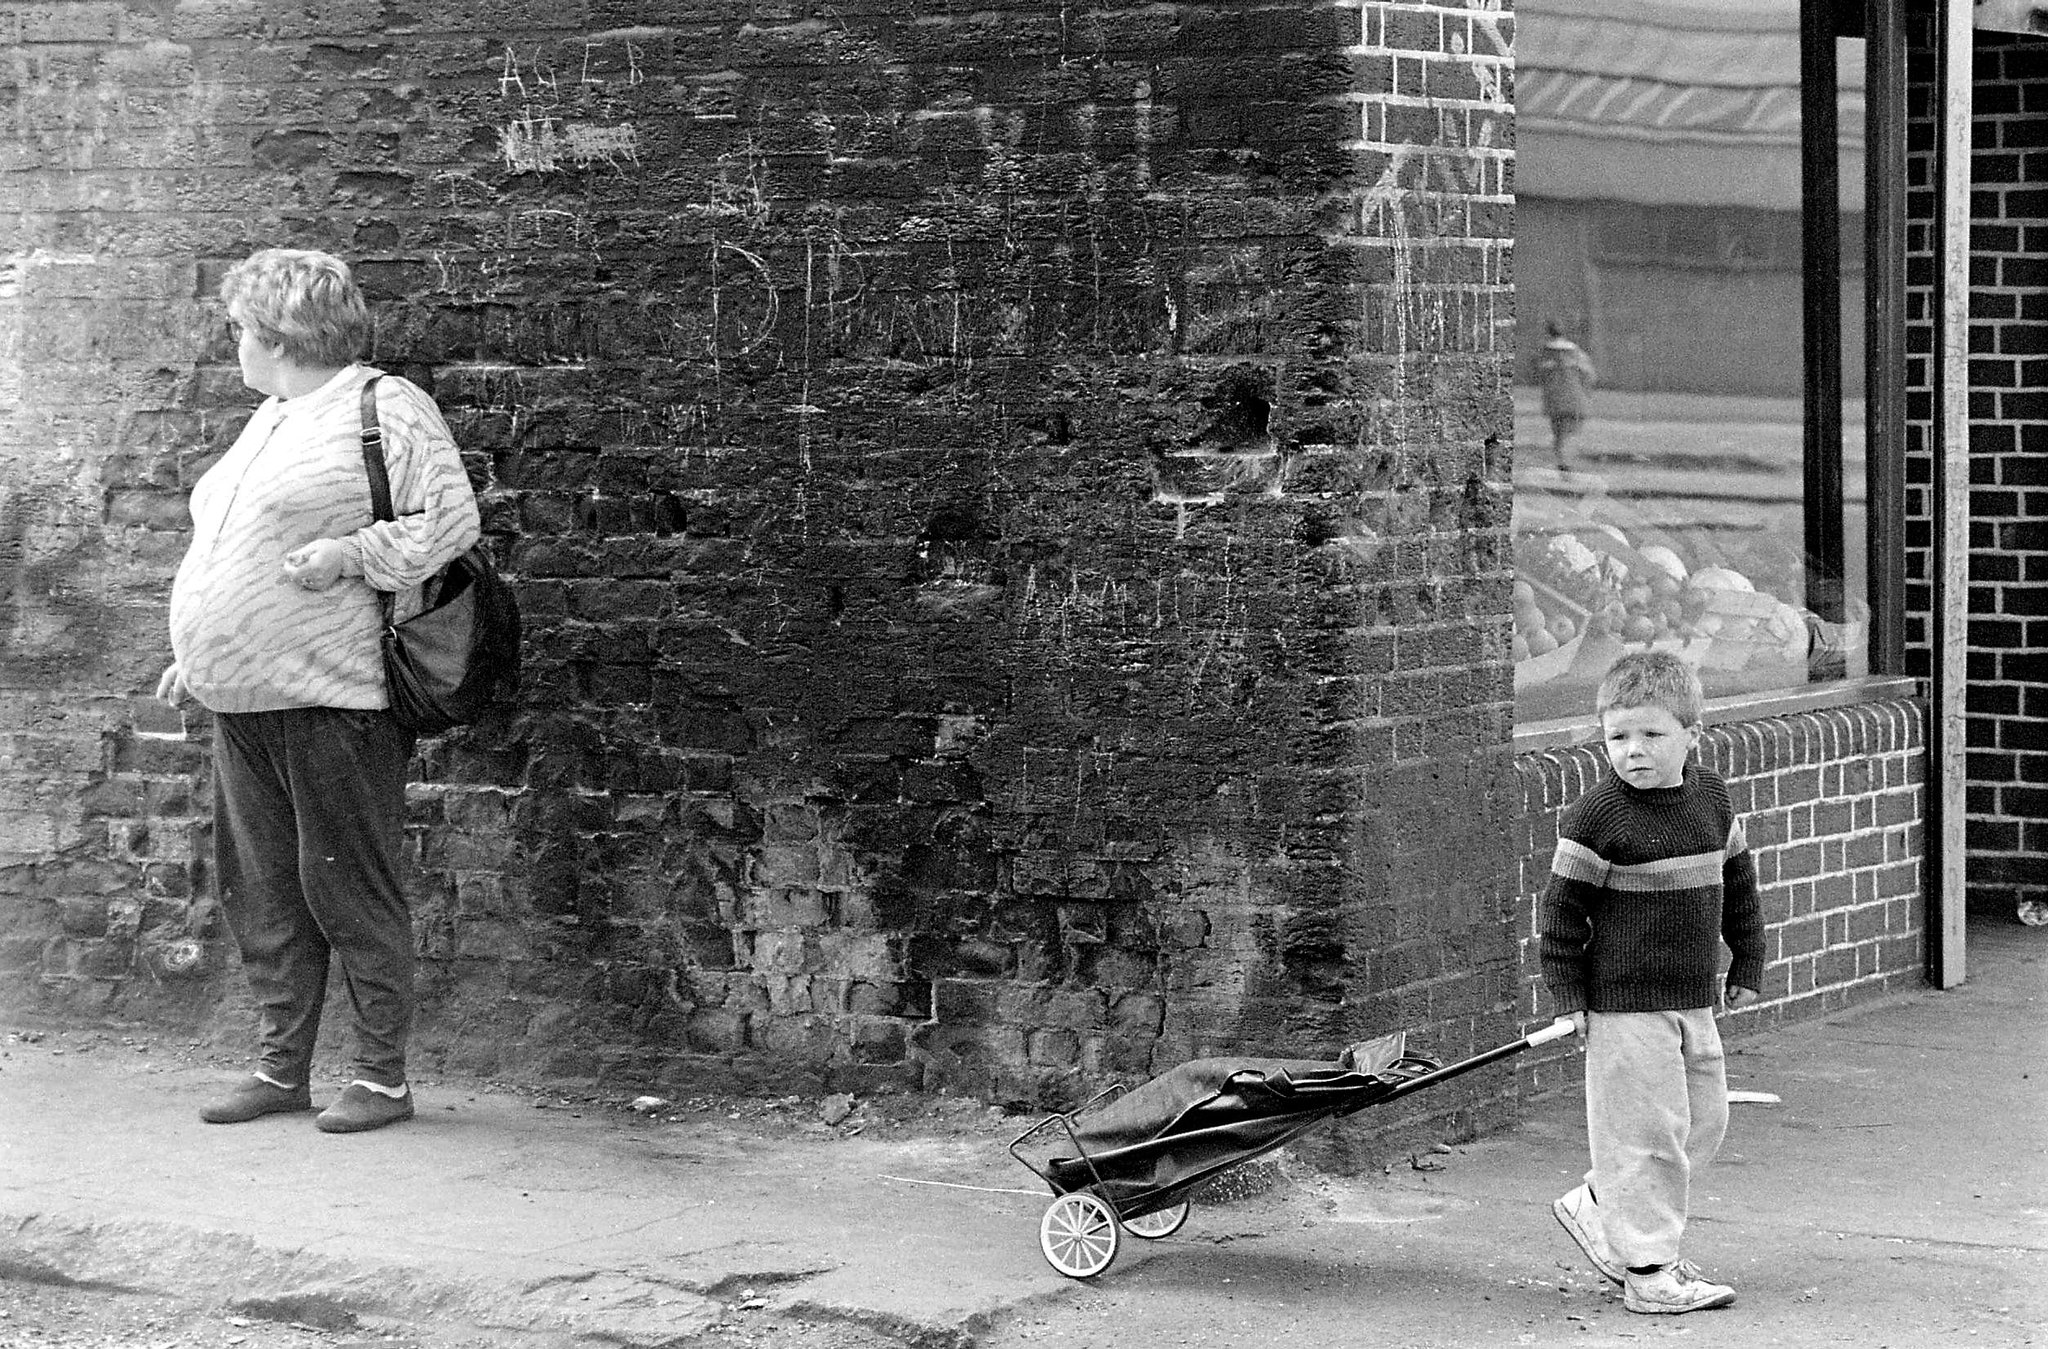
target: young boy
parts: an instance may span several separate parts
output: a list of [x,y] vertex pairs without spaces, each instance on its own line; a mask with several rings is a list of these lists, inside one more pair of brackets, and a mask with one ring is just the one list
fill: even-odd
[[[1678,1251],[1688,1212],[1688,1181],[1717,1152],[1729,1123],[1723,1052],[1715,1020],[1717,1004],[1731,1011],[1756,1001],[1765,958],[1753,863],[1724,780],[1689,758],[1701,735],[1701,686],[1692,668],[1670,653],[1650,651],[1621,656],[1603,679],[1596,702],[1610,774],[1569,808],[1563,818],[1540,922],[1541,966],[1558,1014],[1575,1016],[1585,1037],[1587,1115],[1591,1165],[1584,1184],[1554,1202],[1553,1213],[1601,1274],[1622,1287],[1629,1312],[1675,1314],[1732,1304],[1734,1289],[1709,1281]],[[1734,954],[1724,987],[1718,976],[1723,940]]]

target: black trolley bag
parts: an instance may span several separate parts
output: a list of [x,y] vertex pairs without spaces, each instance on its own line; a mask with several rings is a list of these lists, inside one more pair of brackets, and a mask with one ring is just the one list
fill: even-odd
[[1173,1235],[1188,1218],[1190,1190],[1234,1167],[1284,1146],[1324,1121],[1388,1102],[1576,1032],[1568,1016],[1521,1038],[1448,1065],[1406,1051],[1404,1031],[1354,1045],[1336,1062],[1250,1058],[1212,1058],[1189,1061],[1130,1091],[1114,1084],[1071,1111],[1048,1116],[1012,1140],[1010,1153],[1047,1183],[1056,1196],[1040,1219],[1040,1251],[1057,1272],[1075,1279],[1091,1279],[1109,1267],[1125,1233],[1154,1242]]

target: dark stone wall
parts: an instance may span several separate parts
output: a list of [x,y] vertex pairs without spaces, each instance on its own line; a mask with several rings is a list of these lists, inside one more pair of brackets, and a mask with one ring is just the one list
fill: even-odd
[[[1508,593],[1510,18],[1461,6],[1185,4],[1116,7],[620,3],[7,6],[6,92],[26,133],[7,154],[0,359],[8,434],[0,693],[13,709],[0,810],[0,970],[8,1006],[230,1019],[241,995],[207,892],[206,719],[161,713],[144,698],[167,657],[161,606],[185,531],[184,496],[248,413],[214,291],[226,265],[260,245],[325,247],[354,261],[377,314],[375,361],[432,389],[454,426],[528,620],[527,689],[516,713],[425,745],[416,767],[413,892],[427,998],[420,1060],[443,1071],[753,1087],[939,1087],[1038,1105],[1209,1053],[1317,1054],[1402,1026],[1446,1056],[1514,1033]],[[1466,1082],[1431,1109],[1502,1090]]]

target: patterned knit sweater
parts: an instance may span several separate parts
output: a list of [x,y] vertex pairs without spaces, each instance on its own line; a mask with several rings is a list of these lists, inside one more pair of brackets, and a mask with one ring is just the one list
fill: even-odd
[[[420,584],[479,538],[480,522],[474,494],[445,421],[427,393],[400,377],[385,376],[377,390],[395,521],[374,523],[360,440],[360,389],[379,370],[354,364],[313,392],[286,401],[272,397],[261,404],[229,451],[201,477],[192,493],[193,538],[172,585],[170,631],[175,659],[195,698],[214,712],[243,713],[312,706],[374,710],[388,705],[381,662],[379,590],[394,592],[400,620],[418,608]],[[309,591],[288,581],[282,571],[285,554],[322,537],[348,544],[350,573],[324,591]]]
[[1720,993],[1720,943],[1734,952],[1726,983],[1760,990],[1764,961],[1764,934],[1751,854],[1724,781],[1711,770],[1689,762],[1680,786],[1645,790],[1632,787],[1611,773],[1565,812],[1539,923],[1542,970],[1558,1013],[1684,1010],[1714,1006]]

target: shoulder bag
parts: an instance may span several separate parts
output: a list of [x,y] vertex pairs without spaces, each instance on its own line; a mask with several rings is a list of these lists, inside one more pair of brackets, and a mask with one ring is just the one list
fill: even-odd
[[[516,600],[479,541],[425,583],[423,610],[403,623],[394,623],[394,594],[381,591],[382,655],[392,716],[416,734],[429,735],[480,719],[488,710],[514,700],[519,683],[520,617]],[[394,520],[373,376],[361,392],[362,447],[376,521]]]

